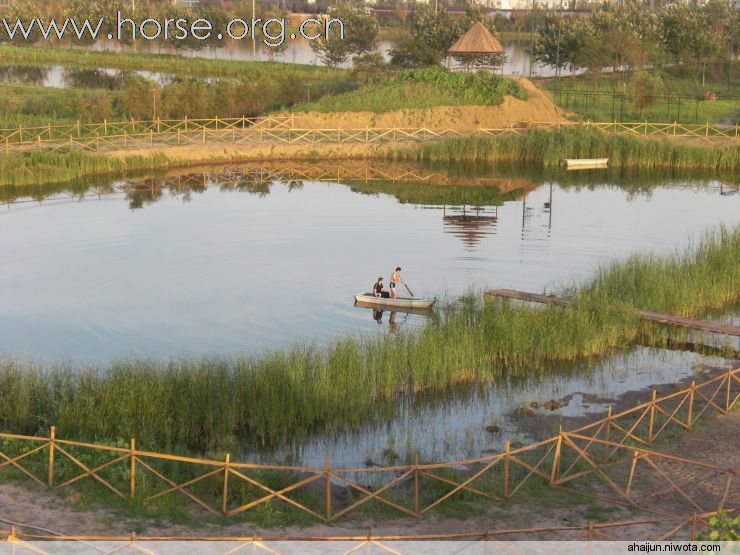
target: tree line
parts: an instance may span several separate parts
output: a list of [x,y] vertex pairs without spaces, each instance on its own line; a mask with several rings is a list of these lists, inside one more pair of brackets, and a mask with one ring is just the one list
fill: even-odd
[[642,1],[628,0],[617,5],[606,3],[595,7],[590,17],[563,15],[557,12],[547,12],[538,28],[538,36],[532,54],[534,59],[555,67],[558,71],[584,69],[596,80],[609,68],[617,81],[626,73],[634,70],[659,69],[670,66],[680,73],[696,77],[704,85],[709,75],[727,75],[728,66],[733,63],[740,38],[740,19],[728,0],[710,0],[704,5],[684,3],[672,3],[652,9]]

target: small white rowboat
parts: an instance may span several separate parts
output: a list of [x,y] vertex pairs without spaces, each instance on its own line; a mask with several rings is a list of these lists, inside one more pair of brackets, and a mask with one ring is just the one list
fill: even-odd
[[564,161],[567,169],[569,170],[580,169],[603,168],[608,167],[609,158],[599,158],[597,159],[567,159]]
[[387,298],[376,298],[372,293],[356,294],[355,301],[360,304],[374,305],[380,307],[410,309],[428,309],[435,303],[436,299],[428,299],[401,297],[395,299]]

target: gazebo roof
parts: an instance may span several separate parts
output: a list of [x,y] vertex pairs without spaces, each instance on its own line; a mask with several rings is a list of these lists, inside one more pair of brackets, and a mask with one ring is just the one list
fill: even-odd
[[505,49],[500,43],[481,22],[478,22],[454,44],[450,48],[448,52],[451,54],[501,54],[505,53]]

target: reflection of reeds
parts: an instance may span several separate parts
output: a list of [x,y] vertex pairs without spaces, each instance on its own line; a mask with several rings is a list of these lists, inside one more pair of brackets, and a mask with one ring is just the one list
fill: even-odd
[[5,394],[0,409],[1,428],[30,434],[56,423],[66,438],[106,439],[137,437],[142,444],[161,448],[180,446],[196,449],[217,449],[244,440],[269,444],[314,430],[361,426],[368,418],[392,415],[400,397],[421,392],[440,393],[464,382],[485,383],[494,378],[547,377],[555,368],[552,363],[605,353],[642,335],[659,339],[659,328],[640,325],[631,307],[669,311],[688,315],[737,300],[740,292],[740,227],[714,230],[684,253],[663,257],[643,255],[599,269],[594,279],[575,293],[572,307],[534,306],[470,295],[453,304],[443,305],[424,328],[395,337],[343,338],[326,348],[304,345],[277,350],[260,356],[212,357],[161,362],[131,359],[111,363],[107,368],[70,369],[6,360],[0,364],[0,386]]
[[610,166],[616,167],[693,169],[697,168],[731,171],[736,171],[740,166],[740,146],[714,147],[679,143],[665,139],[646,139],[622,135],[616,135],[576,128],[556,131],[535,130],[521,135],[503,135],[496,137],[469,137],[455,138],[442,142],[427,142],[417,149],[405,150],[395,154],[400,159],[417,159],[435,161],[449,161],[504,162],[525,163],[538,166],[556,166],[567,158],[599,158],[608,157]]

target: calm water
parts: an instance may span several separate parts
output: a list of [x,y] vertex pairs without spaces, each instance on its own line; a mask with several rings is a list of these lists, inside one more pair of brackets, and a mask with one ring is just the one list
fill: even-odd
[[[59,66],[27,66],[15,65],[0,65],[0,83],[18,83],[59,88],[105,88],[113,90],[120,88],[127,73],[133,73],[165,85],[175,80],[176,76],[164,73],[141,71],[129,72],[108,68],[84,69]],[[192,57],[246,61],[268,61],[314,65],[323,65],[314,53],[307,41],[293,41],[283,50],[262,47],[253,52],[251,45],[236,43],[220,49],[206,48],[198,51],[161,48],[157,45],[148,43],[137,44],[137,52],[173,54]],[[506,50],[506,62],[504,66],[504,74],[529,76],[531,59],[527,51],[530,43],[520,40],[513,40],[503,43]],[[545,77],[555,75],[554,68],[534,62],[532,66],[532,75]],[[97,50],[130,51],[132,47],[123,47],[119,44],[101,42],[93,48]],[[389,51],[393,46],[392,42],[382,41],[379,46],[379,50],[386,58],[390,60]],[[352,63],[350,59],[342,67],[351,68]]]
[[[104,360],[129,355],[163,358],[210,353],[258,352],[296,341],[324,342],[348,333],[375,333],[390,329],[388,312],[378,324],[371,311],[353,307],[353,294],[368,290],[377,276],[386,276],[399,264],[417,296],[454,297],[472,288],[505,287],[536,291],[588,278],[595,265],[641,250],[671,252],[686,245],[690,238],[719,223],[737,224],[740,219],[740,197],[713,180],[655,180],[641,176],[624,178],[606,173],[531,175],[521,170],[505,177],[521,189],[503,195],[490,187],[457,187],[428,184],[294,180],[295,175],[254,179],[258,169],[225,168],[204,173],[138,181],[94,183],[95,189],[75,186],[75,196],[51,190],[34,190],[33,197],[53,196],[45,202],[19,197],[0,212],[0,353],[37,359]],[[424,320],[422,316],[398,314],[393,329],[401,333]],[[460,206],[462,199],[483,203],[478,220],[470,219],[476,208]],[[477,177],[494,178],[493,169]]]
[[[625,394],[637,392],[649,396],[649,388],[655,387],[662,395],[669,392],[662,384],[673,384],[690,377],[699,383],[712,377],[703,373],[706,366],[729,369],[731,362],[687,352],[662,350],[636,346],[628,351],[588,363],[573,364],[549,375],[546,380],[535,377],[514,382],[505,381],[482,388],[464,388],[457,393],[431,399],[423,397],[399,400],[397,412],[391,419],[367,424],[360,429],[336,434],[315,434],[297,441],[290,441],[270,451],[256,450],[250,445],[244,454],[247,460],[299,462],[304,465],[321,466],[329,455],[336,466],[357,467],[408,462],[418,452],[423,462],[460,460],[503,451],[507,439],[515,447],[543,440],[557,433],[558,423],[570,430],[584,424],[582,417],[591,420],[599,418]],[[532,402],[541,404],[555,400],[561,405],[558,409],[531,408]],[[523,415],[520,409],[526,409],[534,414]],[[633,395],[627,406],[637,404]]]

